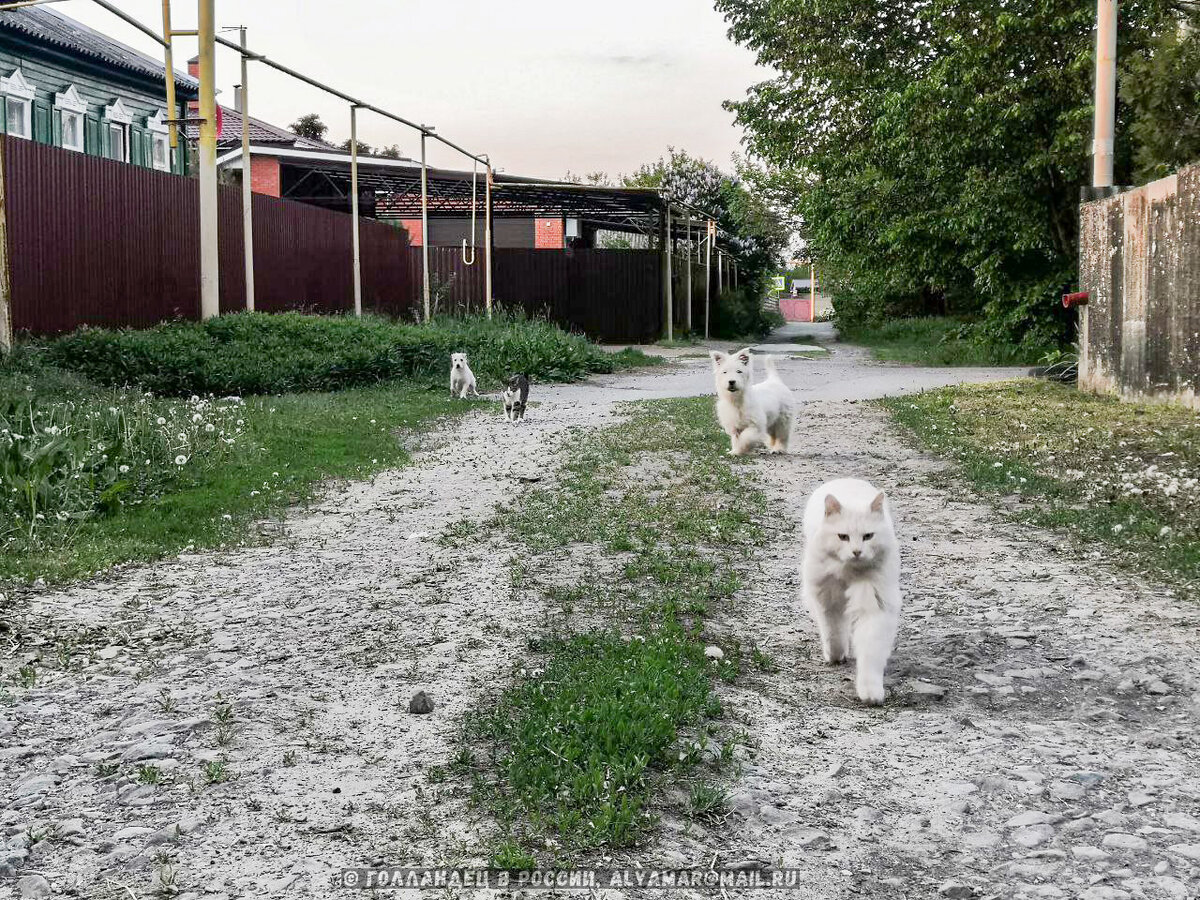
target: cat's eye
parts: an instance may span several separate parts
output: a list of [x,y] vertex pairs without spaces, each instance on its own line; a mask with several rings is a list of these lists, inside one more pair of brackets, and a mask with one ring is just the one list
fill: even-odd
[[844,542],[848,542],[850,538],[848,534],[839,534],[838,536],[840,540]]
[[874,534],[875,533],[865,533],[863,536],[863,541],[867,541],[873,538]]

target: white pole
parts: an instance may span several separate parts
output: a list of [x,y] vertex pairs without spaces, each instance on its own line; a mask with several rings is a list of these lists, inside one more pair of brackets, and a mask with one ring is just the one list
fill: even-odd
[[485,259],[486,265],[485,298],[487,318],[491,320],[493,313],[493,268],[492,223],[492,191],[493,171],[489,160],[487,165],[485,225]]
[[668,202],[666,210],[665,225],[663,244],[665,257],[665,293],[667,329],[667,341],[673,340],[673,268],[672,251],[673,247],[671,209]]
[[[242,188],[245,278],[245,307],[247,311],[255,311],[254,254],[252,207],[252,174],[249,131],[248,80],[248,60],[244,52],[241,58],[241,103],[242,133],[241,137],[242,151]],[[239,28],[241,45],[244,51],[246,45],[246,27]]]
[[217,191],[216,148],[217,139],[215,85],[215,0],[198,0],[199,76],[199,114],[202,120],[199,129],[199,202],[200,224],[200,310],[202,320],[219,316],[218,195]]
[[712,245],[714,237],[713,224],[710,220],[707,225],[708,229],[706,237],[706,273],[705,296],[705,338],[707,341],[710,337],[710,312],[711,278]]
[[356,316],[361,316],[362,310],[359,210],[357,119],[356,113],[357,107],[352,103],[350,109],[351,133],[351,188],[353,283],[354,312]]
[[1093,171],[1093,186],[1100,188],[1111,187],[1113,183],[1113,170],[1116,86],[1117,0],[1097,0],[1096,56],[1094,114]]
[[692,245],[693,233],[691,212],[689,208],[686,219],[687,242],[686,240],[687,254],[686,283],[686,321],[688,332],[692,333],[693,327],[692,301],[693,295],[693,262]]
[[816,285],[815,263],[810,263],[810,322],[815,321]]
[[421,200],[422,218],[422,252],[424,321],[428,323],[431,318],[431,289],[429,267],[429,241],[428,216],[428,184],[426,154],[426,132],[421,133],[421,184],[422,196]]

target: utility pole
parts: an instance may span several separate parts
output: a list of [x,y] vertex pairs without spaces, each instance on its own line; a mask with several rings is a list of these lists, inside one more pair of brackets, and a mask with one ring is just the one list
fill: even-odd
[[488,320],[492,319],[494,302],[493,293],[493,270],[492,201],[493,170],[488,156],[487,171],[485,208],[485,261],[486,265],[485,296],[486,312]]
[[661,246],[663,257],[663,297],[665,310],[666,330],[666,340],[673,341],[673,277],[671,253],[672,248],[671,227],[671,209],[668,201],[660,223],[661,231]]
[[705,285],[705,338],[707,341],[710,337],[711,278],[711,270],[712,248],[715,237],[715,223],[710,219],[707,224],[706,242]]
[[1116,68],[1118,7],[1117,0],[1097,0],[1096,56],[1094,114],[1093,167],[1093,188],[1110,188],[1113,183],[1114,136],[1115,126]]
[[687,238],[686,242],[687,252],[686,285],[685,289],[686,297],[686,323],[689,334],[693,331],[693,314],[692,310],[693,300],[693,239],[692,216],[690,206],[686,218],[686,226]]
[[242,187],[245,287],[245,307],[247,311],[255,311],[254,254],[254,238],[252,208],[252,171],[250,151],[248,90],[248,61],[245,51],[247,44],[246,26],[241,26],[239,30],[240,44],[243,50],[240,61],[241,65],[241,95],[240,110],[242,129],[241,137],[242,157]]
[[215,88],[215,0],[198,0],[199,78],[199,175],[200,257],[201,278],[200,289],[200,311],[202,320],[219,316],[218,200],[216,162],[217,136]]

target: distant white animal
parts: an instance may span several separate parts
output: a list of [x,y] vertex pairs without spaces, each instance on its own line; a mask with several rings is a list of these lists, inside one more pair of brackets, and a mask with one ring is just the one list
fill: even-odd
[[451,396],[466,399],[469,393],[479,396],[476,384],[476,379],[470,367],[465,353],[452,353],[451,358],[450,383]]
[[855,479],[837,479],[824,484],[811,495],[804,514],[804,544],[803,599],[818,625],[824,660],[830,664],[842,663],[851,652],[856,660],[856,685],[858,697],[866,704],[879,705],[885,700],[883,677],[897,634],[901,607],[899,549],[886,496],[866,481]]
[[755,447],[765,445],[771,453],[786,452],[791,434],[794,411],[793,394],[778,375],[772,355],[765,356],[766,379],[758,384],[752,384],[752,355],[747,348],[731,354],[710,351],[714,366],[717,400],[717,413],[720,424],[731,438],[731,455],[743,455]]

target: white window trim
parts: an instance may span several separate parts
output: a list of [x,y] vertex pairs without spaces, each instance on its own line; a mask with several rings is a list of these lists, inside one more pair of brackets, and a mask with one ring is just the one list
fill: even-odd
[[87,110],[87,102],[78,93],[74,85],[70,85],[62,92],[55,94],[54,105],[55,109],[63,110],[69,112],[81,114],[86,114]]
[[[85,152],[85,117],[83,113],[63,108],[59,110],[61,119],[60,127],[64,149],[80,152]],[[67,122],[70,119],[77,121],[76,133],[78,138],[78,144],[67,143]]]
[[104,117],[107,121],[128,126],[132,125],[133,121],[133,115],[124,106],[118,97],[114,103],[104,108]]
[[108,156],[106,158],[128,163],[131,158],[131,149],[130,145],[131,133],[129,125],[116,120],[110,120],[106,119],[104,124],[106,140],[111,150],[111,127],[116,126],[122,128],[122,135],[123,155],[119,158]]
[[32,101],[35,95],[35,88],[25,78],[21,71],[18,67],[10,75],[0,77],[0,96],[3,100],[6,130],[7,132],[7,104],[9,100],[15,100],[24,107],[24,133],[8,132],[14,136],[32,140]]
[[28,101],[33,101],[35,94],[35,88],[25,78],[18,67],[8,76],[0,77],[0,94]]
[[[152,168],[159,171],[170,171],[170,152],[169,141],[167,135],[155,132],[151,134],[151,158],[150,163]],[[161,145],[163,149],[163,162],[160,166],[154,159],[155,148]]]
[[168,126],[164,111],[159,110],[152,117],[148,117],[146,121],[146,128],[151,132],[163,134],[168,134]]

